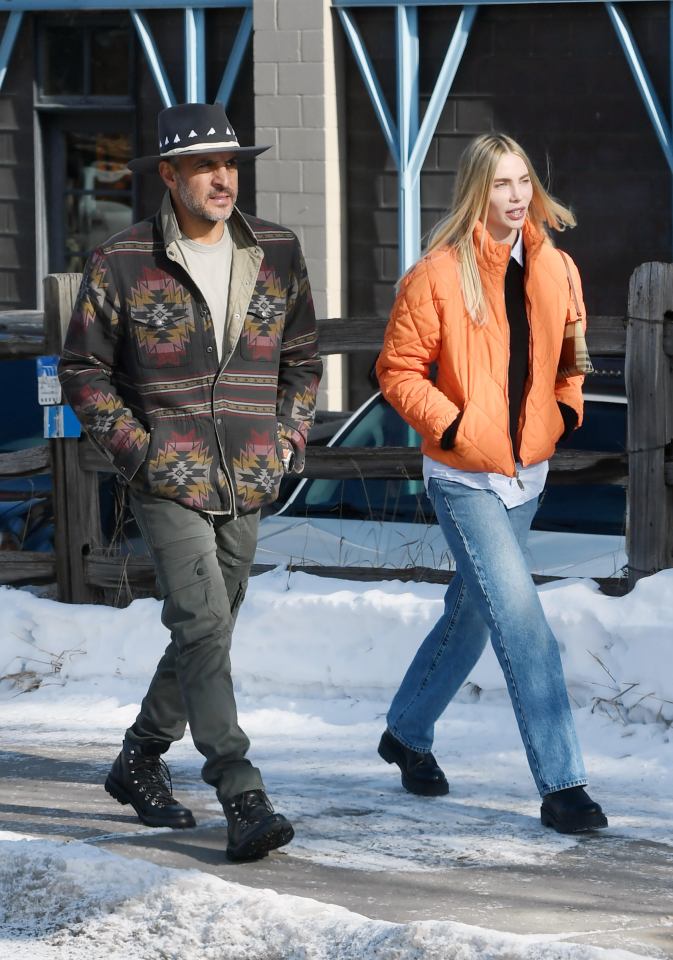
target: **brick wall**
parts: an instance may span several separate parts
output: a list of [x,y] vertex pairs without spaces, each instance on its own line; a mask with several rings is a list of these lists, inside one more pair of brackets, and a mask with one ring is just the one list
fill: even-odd
[[[335,50],[330,0],[254,0],[254,69],[256,142],[272,144],[272,148],[257,161],[257,215],[294,229],[303,247],[318,317],[340,317],[344,308],[344,268],[342,168],[341,123],[336,120],[340,78],[339,57]],[[328,358],[318,403],[322,408],[339,409],[343,403],[344,384],[341,358],[333,357]]]

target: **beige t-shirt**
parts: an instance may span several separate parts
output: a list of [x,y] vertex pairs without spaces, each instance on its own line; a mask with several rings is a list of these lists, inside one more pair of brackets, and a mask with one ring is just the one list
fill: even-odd
[[233,247],[228,224],[226,224],[221,240],[214,244],[202,244],[188,238],[183,235],[176,241],[188,272],[202,293],[210,311],[218,353],[218,359],[222,359],[223,348],[229,293]]

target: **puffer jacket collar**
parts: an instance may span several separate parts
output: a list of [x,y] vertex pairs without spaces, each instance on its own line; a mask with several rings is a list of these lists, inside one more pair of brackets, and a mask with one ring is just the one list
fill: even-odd
[[[477,262],[479,270],[504,276],[506,272],[512,249],[510,244],[496,242],[481,222],[477,222],[473,232],[473,239]],[[527,259],[535,255],[547,238],[526,218],[522,228],[524,248]]]

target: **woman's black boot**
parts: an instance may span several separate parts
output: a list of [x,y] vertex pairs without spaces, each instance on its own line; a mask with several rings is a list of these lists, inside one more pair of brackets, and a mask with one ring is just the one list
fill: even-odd
[[432,753],[416,751],[405,746],[387,730],[382,735],[378,750],[379,755],[388,763],[395,763],[399,766],[402,776],[402,784],[406,790],[417,795],[430,796],[446,795],[449,791],[449,785],[443,772],[437,763]]
[[560,833],[576,833],[600,829],[608,826],[608,821],[599,804],[591,800],[583,787],[577,786],[552,792],[543,797],[541,808],[541,821],[544,826],[551,827]]

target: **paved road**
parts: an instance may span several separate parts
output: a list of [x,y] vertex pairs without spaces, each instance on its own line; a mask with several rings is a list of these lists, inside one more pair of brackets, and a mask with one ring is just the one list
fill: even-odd
[[450,863],[444,871],[380,873],[323,866],[292,855],[292,846],[254,864],[230,864],[225,859],[226,829],[206,803],[212,798],[198,781],[180,781],[180,798],[192,808],[201,826],[189,831],[153,831],[141,826],[129,810],[114,803],[101,788],[110,762],[109,749],[96,744],[60,748],[37,744],[14,749],[5,741],[0,752],[0,828],[47,838],[74,839],[96,844],[128,857],[140,857],[164,866],[201,869],[228,880],[341,905],[369,917],[400,922],[425,919],[453,920],[513,933],[570,933],[573,942],[626,949],[652,957],[673,958],[673,847],[606,836],[586,839],[542,866],[483,867]]

